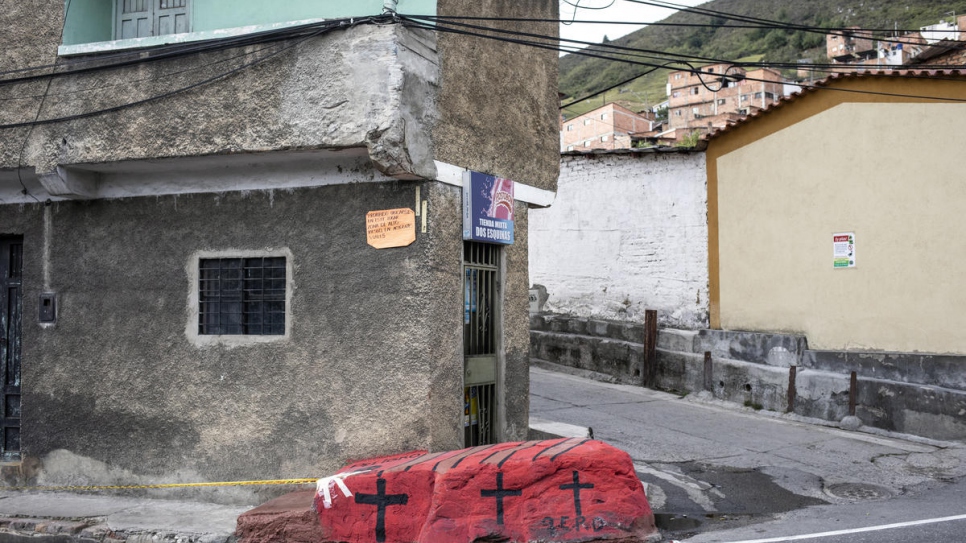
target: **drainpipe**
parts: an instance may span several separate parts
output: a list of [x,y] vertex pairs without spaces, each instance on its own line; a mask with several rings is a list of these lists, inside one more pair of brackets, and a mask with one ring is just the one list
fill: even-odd
[[384,13],[389,12],[395,12],[398,4],[398,0],[384,0]]

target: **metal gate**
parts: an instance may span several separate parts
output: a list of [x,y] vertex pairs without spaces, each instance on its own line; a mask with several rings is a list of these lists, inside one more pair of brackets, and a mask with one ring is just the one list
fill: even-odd
[[21,237],[0,237],[0,387],[0,461],[15,461],[20,459],[21,379],[22,280],[22,253],[23,245]]
[[495,443],[497,437],[494,428],[496,411],[499,339],[499,264],[500,246],[464,241],[464,357],[465,361],[464,376],[464,431],[465,447]]

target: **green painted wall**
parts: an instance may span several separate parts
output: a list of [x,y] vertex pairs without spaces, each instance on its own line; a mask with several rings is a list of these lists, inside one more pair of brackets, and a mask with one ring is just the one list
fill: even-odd
[[63,34],[63,41],[64,45],[105,41],[112,40],[113,14],[113,0],[71,0],[65,2],[66,18]]
[[[283,2],[267,2],[263,0],[193,0],[191,4],[191,28],[193,32],[199,32],[253,25],[261,25],[308,19],[322,18],[329,19],[377,15],[383,12],[384,0],[356,0],[352,2],[332,2],[325,0],[290,0]],[[63,45],[69,45],[113,40],[113,0],[69,0],[69,9],[63,35]],[[418,15],[436,15],[436,0],[399,0],[396,10],[400,13]]]
[[[352,2],[330,2],[319,0],[291,0],[284,2],[266,2],[262,0],[209,0],[195,2],[193,6],[192,20],[193,30],[200,31],[273,23],[316,18],[343,18],[382,14],[384,5],[384,0],[356,0]],[[427,15],[436,15],[436,0],[400,0],[397,9],[400,13]]]

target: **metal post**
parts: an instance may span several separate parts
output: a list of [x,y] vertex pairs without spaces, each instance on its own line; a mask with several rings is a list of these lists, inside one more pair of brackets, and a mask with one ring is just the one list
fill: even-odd
[[713,375],[712,356],[710,351],[706,351],[704,354],[704,390],[711,392],[713,392]]
[[857,389],[857,373],[854,371],[852,371],[850,377],[849,404],[849,416],[855,416],[856,411]]
[[789,380],[787,396],[788,400],[787,412],[789,413],[794,412],[795,401],[797,393],[796,386],[797,366],[790,366],[789,371]]
[[657,330],[657,310],[645,310],[645,317],[644,359],[643,363],[642,382],[643,386],[653,387],[656,375],[656,352]]

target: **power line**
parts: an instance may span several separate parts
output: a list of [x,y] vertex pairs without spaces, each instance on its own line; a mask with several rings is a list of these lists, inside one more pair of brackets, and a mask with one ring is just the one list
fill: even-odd
[[[9,70],[0,72],[0,85],[18,83],[50,77],[49,73],[5,79],[1,76],[54,68],[61,68],[52,75],[62,76],[113,68],[120,68],[145,62],[156,61],[203,52],[260,43],[297,36],[299,32],[310,31],[320,23],[312,23],[307,25],[196,43],[191,45],[179,44],[164,45],[150,49],[148,55],[144,56],[144,50],[128,51],[94,57],[61,60],[57,63]],[[709,28],[774,29],[809,29],[826,34],[838,32],[876,32],[880,29],[843,29],[807,27],[774,21],[769,26],[759,22],[751,24],[678,23],[664,22],[642,23],[623,21],[579,21],[585,23],[621,25],[625,24],[678,27]],[[520,22],[531,23],[537,22],[556,23],[567,22],[560,19],[547,19],[500,17],[422,16],[399,15],[405,17],[443,21],[458,20]],[[564,40],[568,42],[591,46],[616,46],[576,40]],[[710,10],[705,15],[716,14],[732,15],[735,19],[741,16]],[[704,9],[682,6],[684,10],[693,11]],[[642,0],[626,0],[639,3],[649,3]],[[369,19],[380,19],[386,16],[374,16]],[[880,40],[888,42],[901,42],[901,40]],[[690,56],[695,60],[702,60],[698,57]],[[676,5],[665,1],[664,4]]]
[[[133,86],[134,84],[164,80],[173,76],[204,70],[219,64],[223,64],[240,58],[247,57],[259,53],[273,46],[267,44],[266,46],[252,51],[247,51],[212,62],[174,71],[166,72],[139,79],[131,79],[111,85],[97,85],[82,89],[72,89],[67,91],[61,92],[46,93],[46,96],[64,96],[89,92]],[[4,98],[0,98],[0,102],[11,101],[28,100],[38,98],[45,95],[38,94]]]
[[[624,0],[632,3],[677,10],[683,12],[759,24],[760,28],[773,29],[781,29],[823,34],[834,34],[846,37],[853,35],[857,32],[874,32],[878,30],[849,28],[833,30],[818,27],[791,23],[742,15],[700,7],[691,7],[662,0]],[[905,43],[899,40],[881,38],[877,41],[889,43]],[[886,30],[886,32],[894,32],[894,30]],[[919,32],[915,30],[906,33]]]
[[[770,25],[756,24],[727,24],[688,22],[646,21],[578,20],[539,18],[504,17],[420,15],[400,14],[400,16],[444,21],[449,20],[466,20],[502,22],[543,23],[555,23],[566,24],[572,22],[576,24],[617,25],[694,28],[775,29],[788,29],[788,23],[779,23]],[[922,29],[882,29],[858,27],[810,27],[816,30],[820,30],[825,33],[844,32],[885,32],[889,33],[900,32],[911,33],[918,32]],[[958,30],[948,30],[938,29],[933,32],[951,34],[959,32]]]
[[[822,85],[799,83],[795,85],[805,89],[814,89],[823,88],[836,91],[852,93],[927,100],[931,100],[947,102],[961,102],[966,103],[966,98],[962,99],[936,96],[907,94],[835,88]],[[417,22],[413,25],[423,28],[434,28],[439,31],[466,35],[546,49],[559,50],[542,43],[501,37],[488,34],[475,33],[466,30],[449,28],[437,25],[428,25]],[[649,63],[625,59],[612,58],[608,59],[639,65],[659,68],[666,67]],[[774,81],[744,76],[744,80],[776,83]],[[694,68],[680,71],[688,71],[695,74],[701,74],[700,69]],[[601,56],[577,50],[576,54],[585,54],[589,56]],[[956,79],[956,81],[966,81],[966,77]],[[730,64],[730,61],[721,61],[722,64]],[[547,40],[554,38],[546,35]],[[675,59],[668,62],[680,62]],[[945,70],[950,67],[944,66]]]
[[[326,31],[341,27],[344,21],[337,25],[316,26],[316,30],[293,43],[275,52],[228,71],[181,88],[144,99],[107,108],[57,118],[41,119],[37,118],[33,121],[0,125],[0,129],[14,128],[69,121],[117,111],[142,104],[159,100],[218,80],[265,61],[274,56]],[[562,51],[560,45],[549,45],[556,42],[556,37],[536,34],[508,31],[486,27],[462,26],[490,32],[502,32],[510,35],[546,40],[540,42],[475,32],[461,28],[452,28],[445,25],[459,26],[451,23],[435,24],[424,23],[413,17],[393,15],[394,19],[401,21],[408,26],[483,38],[526,46],[556,51]],[[573,53],[577,54],[648,67],[648,71],[633,78],[611,87],[610,90],[653,71],[675,65],[686,66],[681,70],[701,75],[700,70],[684,60],[664,57],[662,63],[646,62],[580,50]],[[864,91],[851,91],[867,94],[876,94],[889,96],[950,101],[966,101],[940,97]],[[385,16],[355,21],[351,24],[376,23],[385,21]],[[730,61],[715,59],[704,59],[724,64],[735,64]],[[819,88],[819,85],[799,84],[804,88]],[[598,95],[601,91],[594,94],[581,100]],[[745,78],[749,80],[760,81],[753,78]]]
[[313,33],[317,28],[329,28],[335,26],[347,26],[371,22],[375,23],[391,21],[391,17],[384,15],[359,18],[351,18],[329,20],[291,27],[187,44],[170,44],[81,59],[63,61],[58,63],[0,72],[0,76],[11,74],[42,70],[50,68],[56,69],[66,65],[67,69],[43,74],[0,79],[0,86],[37,80],[42,80],[48,77],[58,77],[119,68],[185,56],[205,52],[266,43],[295,38]]
[[[33,121],[5,124],[0,126],[0,130],[42,125],[71,121],[119,111],[170,97],[233,75],[241,71],[262,63],[280,54],[293,48],[310,39],[343,26],[339,24],[319,27],[313,32],[262,57],[227,71],[177,89],[143,99],[125,103],[110,107],[56,118],[42,119],[37,118]],[[350,25],[363,24],[364,20],[357,20]]]

